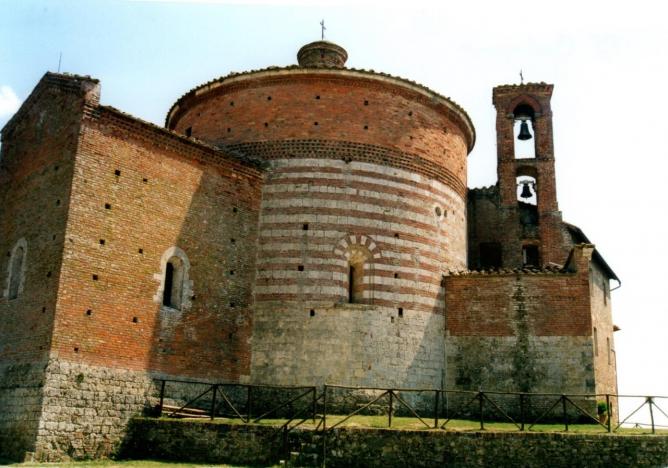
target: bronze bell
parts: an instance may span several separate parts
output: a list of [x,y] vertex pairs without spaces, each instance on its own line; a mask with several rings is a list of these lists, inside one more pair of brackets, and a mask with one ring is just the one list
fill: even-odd
[[522,191],[520,195],[521,198],[531,198],[533,195],[529,186],[531,184],[529,183],[522,183]]
[[520,131],[518,137],[519,140],[528,140],[532,138],[532,136],[528,128],[527,120],[522,120],[521,123],[520,127]]

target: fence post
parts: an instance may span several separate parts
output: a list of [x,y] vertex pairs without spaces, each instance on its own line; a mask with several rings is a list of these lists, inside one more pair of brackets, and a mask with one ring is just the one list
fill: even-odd
[[211,408],[210,415],[210,419],[212,420],[214,419],[216,404],[216,396],[218,384],[214,384],[213,387],[213,392]]
[[393,391],[389,389],[389,406],[388,423],[388,427],[391,427],[392,423],[393,402]]
[[649,404],[649,408],[651,423],[652,434],[655,434],[655,425],[653,413],[653,397],[649,396],[651,397],[647,397],[647,400]]
[[326,432],[326,427],[327,407],[327,386],[325,383],[324,387],[323,400],[323,432]]
[[611,424],[613,412],[612,414],[612,408],[610,402],[610,395],[606,393],[606,406],[608,414],[607,425],[607,432],[610,433],[611,431]]
[[525,411],[524,400],[525,396],[524,393],[520,393],[520,431],[524,431],[525,429]]
[[480,430],[484,430],[484,415],[483,411],[484,405],[484,400],[482,391],[479,391],[478,395],[479,403],[479,410],[480,426]]
[[566,396],[562,394],[561,398],[562,402],[562,407],[563,419],[565,427],[565,431],[568,431],[568,421],[566,405]]
[[252,392],[252,386],[248,385],[247,388],[247,406],[246,404],[247,410],[247,419],[246,423],[249,423],[251,419],[252,403],[251,390]]
[[316,405],[316,387],[314,386],[312,390],[313,393],[312,398],[312,416],[313,424],[315,424],[317,410]]
[[157,417],[160,418],[162,415],[164,399],[166,380],[163,379],[161,384],[160,395],[160,399],[159,404],[158,413]]
[[439,424],[439,409],[440,391],[436,389],[435,394],[435,398],[434,417],[435,421],[434,425],[434,429],[437,429]]

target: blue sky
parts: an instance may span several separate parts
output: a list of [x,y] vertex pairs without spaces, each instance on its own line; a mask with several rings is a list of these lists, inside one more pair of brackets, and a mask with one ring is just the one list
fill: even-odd
[[667,127],[665,111],[668,107],[668,32],[660,2],[634,1],[487,2],[483,1],[400,2],[328,1],[263,2],[74,0],[0,0],[0,127],[4,124],[47,70],[55,71],[62,52],[61,71],[89,75],[101,79],[103,103],[161,125],[168,109],[178,97],[196,85],[230,72],[295,63],[298,47],[319,37],[322,17],[327,25],[326,37],[348,49],[348,66],[386,72],[420,82],[456,101],[468,111],[477,129],[478,141],[469,159],[469,187],[495,183],[495,134],[491,90],[494,85],[518,82],[521,68],[527,81],[543,81],[555,84],[553,104],[559,204],[565,220],[581,226],[623,281],[622,288],[613,292],[613,319],[623,330],[616,334],[620,392],[668,394],[668,344],[668,302],[665,298],[668,257],[664,246],[668,237],[666,176],[668,172]]

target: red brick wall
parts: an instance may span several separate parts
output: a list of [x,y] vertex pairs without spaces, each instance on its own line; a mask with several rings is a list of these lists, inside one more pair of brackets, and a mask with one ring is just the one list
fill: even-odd
[[[174,375],[234,379],[249,373],[252,289],[255,269],[254,258],[261,180],[258,170],[225,156],[106,108],[98,108],[94,116],[86,120],[76,162],[53,347],[60,357],[88,364],[139,370],[148,369]],[[191,264],[190,278],[193,282],[192,307],[181,312],[162,310],[158,293],[162,254],[173,245],[185,251]]]
[[[331,71],[327,73],[299,70],[244,75],[235,80],[226,80],[208,92],[201,92],[197,98],[189,96],[180,102],[180,107],[168,123],[168,127],[184,134],[189,127],[193,136],[217,144],[232,144],[257,141],[296,140],[332,140],[380,146],[410,154],[418,154],[429,163],[439,165],[440,171],[449,174],[454,189],[463,194],[466,184],[466,156],[471,136],[465,136],[463,111],[454,111],[416,91],[373,75],[356,74],[345,71]],[[396,161],[384,161],[379,157],[377,163],[414,170]]]
[[43,359],[47,356],[51,336],[69,202],[73,165],[84,102],[79,81],[71,80],[63,84],[57,75],[46,75],[14,118],[3,130],[2,154],[0,160],[0,292],[6,288],[10,252],[19,239],[24,238],[27,243],[25,282],[23,293],[10,302],[7,297],[0,298],[0,363],[20,363]]

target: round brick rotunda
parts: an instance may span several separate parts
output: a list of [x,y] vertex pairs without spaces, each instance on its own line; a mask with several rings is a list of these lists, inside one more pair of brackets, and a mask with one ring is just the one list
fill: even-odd
[[300,48],[297,65],[231,74],[195,88],[179,99],[168,113],[166,125],[170,129],[267,162],[258,232],[251,380],[291,384],[343,383],[359,385],[440,386],[443,366],[444,312],[442,273],[466,268],[466,158],[475,141],[475,130],[466,112],[451,100],[413,82],[381,73],[345,68],[348,52],[332,42],[318,41]]

